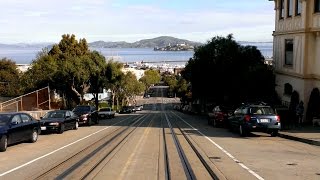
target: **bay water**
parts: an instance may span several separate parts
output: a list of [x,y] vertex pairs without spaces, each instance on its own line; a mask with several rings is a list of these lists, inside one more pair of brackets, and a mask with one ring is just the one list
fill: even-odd
[[[172,64],[180,64],[184,65],[189,59],[193,57],[194,51],[154,51],[153,48],[90,48],[91,50],[95,50],[99,52],[106,57],[107,60],[112,58],[117,61],[125,63],[142,62],[151,62],[166,63],[168,62]],[[39,52],[43,50],[39,46],[38,48],[32,47],[0,47],[0,58],[8,58],[16,62],[16,64],[30,64],[36,57]],[[256,43],[254,44],[243,44],[246,45],[255,45],[267,59],[272,57],[272,43]]]

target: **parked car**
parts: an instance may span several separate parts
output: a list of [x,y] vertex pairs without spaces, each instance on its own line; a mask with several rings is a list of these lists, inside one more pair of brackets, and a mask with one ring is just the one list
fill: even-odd
[[234,110],[232,107],[231,107],[220,105],[213,107],[212,111],[209,111],[207,115],[208,115],[208,123],[209,125],[213,125],[215,127],[221,126],[224,127],[228,127],[228,119],[232,114]]
[[79,117],[71,111],[69,110],[54,110],[47,112],[43,117],[42,116],[40,121],[41,123],[41,131],[46,132],[56,132],[60,134],[61,134],[66,130],[73,129],[77,130],[79,126]]
[[143,109],[143,105],[136,105],[135,108],[136,111],[141,111]]
[[184,105],[182,108],[182,112],[187,113],[191,113],[192,111],[192,106],[190,105]]
[[237,129],[239,132],[241,136],[244,136],[248,134],[246,133],[253,132],[266,132],[271,134],[271,136],[277,136],[278,132],[279,131],[281,126],[280,119],[275,110],[270,106],[266,105],[261,105],[250,104],[246,105],[243,105],[236,109],[231,117],[227,118],[230,124],[230,127],[233,131],[233,129]]
[[74,112],[79,118],[79,124],[82,125],[84,124],[89,126],[93,124],[93,123],[97,124],[99,123],[98,112],[94,106],[88,105],[78,105],[71,111]]
[[104,118],[114,118],[115,116],[115,112],[112,108],[108,107],[106,108],[101,108],[98,112],[98,114],[99,118],[103,119]]
[[28,141],[32,143],[36,142],[41,131],[40,124],[40,122],[28,114],[27,113],[19,112],[14,112],[8,113],[10,112],[6,113],[0,113],[0,151],[2,152],[6,151],[8,145],[17,143],[25,141]]
[[120,111],[119,113],[124,114],[132,113],[133,112],[131,108],[128,106],[123,106]]
[[131,112],[135,113],[136,111],[136,110],[135,106],[129,106],[129,109],[131,109]]

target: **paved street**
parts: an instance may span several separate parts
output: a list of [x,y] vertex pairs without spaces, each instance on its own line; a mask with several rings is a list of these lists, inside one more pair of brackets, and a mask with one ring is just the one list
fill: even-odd
[[[227,129],[208,126],[206,118],[199,116],[184,114],[173,109],[173,103],[179,103],[177,98],[152,97],[139,100],[138,104],[144,104],[144,110],[129,114],[116,114],[116,118],[101,120],[99,125],[88,127],[81,127],[77,130],[66,131],[62,134],[53,134],[41,135],[37,143],[23,143],[8,147],[6,152],[0,153],[0,179],[129,179],[238,179],[293,179],[320,179],[320,147],[279,137],[271,137],[267,134],[261,133],[255,133],[245,137],[240,137],[237,133],[231,132]],[[156,93],[162,96],[161,88]]]

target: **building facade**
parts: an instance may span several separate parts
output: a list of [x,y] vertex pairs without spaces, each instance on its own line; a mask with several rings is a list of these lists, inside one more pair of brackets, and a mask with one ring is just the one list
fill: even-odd
[[298,99],[303,101],[306,109],[312,92],[318,91],[320,87],[320,0],[274,0],[275,6],[275,31],[273,32],[274,42],[273,56],[276,75],[276,90],[284,104],[290,104],[293,93],[298,96]]
[[144,74],[145,70],[133,68],[131,67],[126,67],[128,68],[123,68],[122,71],[124,73],[131,72],[136,76],[137,80],[138,80],[144,76]]

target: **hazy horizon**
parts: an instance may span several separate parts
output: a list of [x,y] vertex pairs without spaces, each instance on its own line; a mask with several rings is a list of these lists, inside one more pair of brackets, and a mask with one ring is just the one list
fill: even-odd
[[[12,45],[25,44],[29,45],[44,44],[54,44],[59,43],[59,41],[57,42],[48,42],[44,41],[36,42],[23,42],[9,43],[5,43],[0,41],[0,44],[7,45]],[[139,40],[131,42],[118,40],[118,41],[99,40],[88,42],[89,43],[98,42],[96,41],[111,42],[122,42],[133,43],[139,41],[144,40],[146,39],[139,39]],[[258,43],[273,43],[273,40],[267,41],[252,41],[244,40],[238,41],[235,39],[237,42],[241,42]],[[195,42],[205,43],[208,41],[203,42],[197,41],[192,41]],[[193,40],[185,39],[183,40],[187,40],[191,41]],[[152,38],[146,38],[149,39],[154,39]],[[177,39],[181,39],[183,38],[179,38]],[[178,37],[173,37],[175,38],[177,38]],[[153,37],[156,38],[157,38],[157,37]],[[159,37],[161,36],[157,36]],[[174,36],[170,36],[172,37]]]

